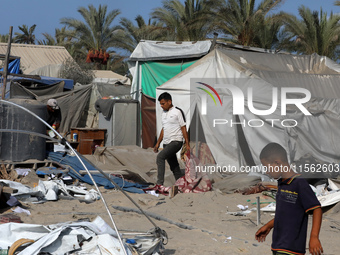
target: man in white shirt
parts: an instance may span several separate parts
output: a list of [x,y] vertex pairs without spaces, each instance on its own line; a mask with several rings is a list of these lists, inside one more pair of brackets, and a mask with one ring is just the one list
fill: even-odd
[[183,175],[180,169],[176,154],[181,148],[183,144],[183,137],[186,144],[187,149],[190,149],[189,142],[188,134],[186,128],[186,123],[184,114],[182,110],[172,105],[172,98],[170,94],[165,92],[159,96],[158,100],[163,110],[162,117],[162,129],[158,140],[154,148],[154,152],[158,152],[158,149],[163,139],[163,150],[158,153],[156,162],[157,162],[158,171],[157,180],[157,184],[162,185],[164,184],[165,164],[165,160],[167,160],[174,175],[176,180],[183,176]]

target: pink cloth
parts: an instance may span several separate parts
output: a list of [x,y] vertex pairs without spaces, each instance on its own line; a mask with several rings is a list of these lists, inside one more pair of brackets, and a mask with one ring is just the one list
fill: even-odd
[[[178,185],[178,190],[183,193],[189,193],[191,192],[196,193],[205,192],[211,190],[212,186],[211,182],[209,178],[206,174],[202,172],[196,171],[196,166],[201,166],[199,159],[192,154],[190,154],[187,151],[186,156],[185,163],[186,167],[185,171],[185,175],[177,180],[175,184],[177,187]],[[198,168],[201,169],[201,167]]]
[[[180,178],[176,181],[174,185],[178,187],[179,192],[184,193],[198,193],[210,191],[212,187],[211,181],[210,180],[206,173],[200,172],[196,172],[196,166],[202,166],[198,158],[188,152],[187,151],[185,162],[186,167],[185,171],[185,175]],[[155,185],[154,187],[143,189],[145,192],[149,190],[155,190],[158,194],[169,195],[171,187],[166,187],[162,185]],[[201,167],[198,169],[202,169]]]
[[157,193],[165,195],[169,195],[169,190],[170,192],[171,187],[166,187],[162,185],[156,184],[154,187],[143,189],[144,192],[148,191],[153,190]]

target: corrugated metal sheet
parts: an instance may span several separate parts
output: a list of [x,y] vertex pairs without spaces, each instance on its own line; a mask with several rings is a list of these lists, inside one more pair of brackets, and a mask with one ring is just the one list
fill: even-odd
[[[60,64],[65,60],[72,57],[68,52],[63,46],[55,46],[35,45],[19,44],[11,43],[11,51],[10,56],[16,56],[21,58],[21,68],[24,74],[28,74],[32,71],[36,69],[47,65]],[[7,43],[0,43],[0,54],[6,54],[7,48]]]

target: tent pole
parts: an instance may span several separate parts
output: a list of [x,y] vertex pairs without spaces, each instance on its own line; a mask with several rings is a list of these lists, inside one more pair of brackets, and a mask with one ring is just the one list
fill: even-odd
[[197,158],[199,158],[198,151],[198,131],[199,133],[198,124],[199,124],[198,117],[199,119],[198,109],[196,105],[196,120],[195,135],[195,154]]
[[[236,126],[235,125],[236,139],[237,148],[238,160],[239,166],[238,166],[240,169],[241,165],[241,159],[240,150],[239,137],[238,131]],[[237,119],[237,115],[234,115],[234,120],[236,124]]]
[[5,58],[4,68],[3,77],[4,77],[3,82],[2,98],[4,101],[5,97],[7,81],[8,66],[10,53],[11,48],[11,44],[12,36],[13,26],[10,26],[8,42],[7,50]]

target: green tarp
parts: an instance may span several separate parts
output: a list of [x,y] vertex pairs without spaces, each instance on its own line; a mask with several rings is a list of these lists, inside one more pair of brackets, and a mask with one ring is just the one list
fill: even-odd
[[184,70],[196,62],[196,59],[191,61],[184,61],[180,63],[176,62],[163,61],[163,62],[157,61],[159,62],[141,62],[141,81],[142,93],[156,99],[156,88],[172,78],[182,71]]

